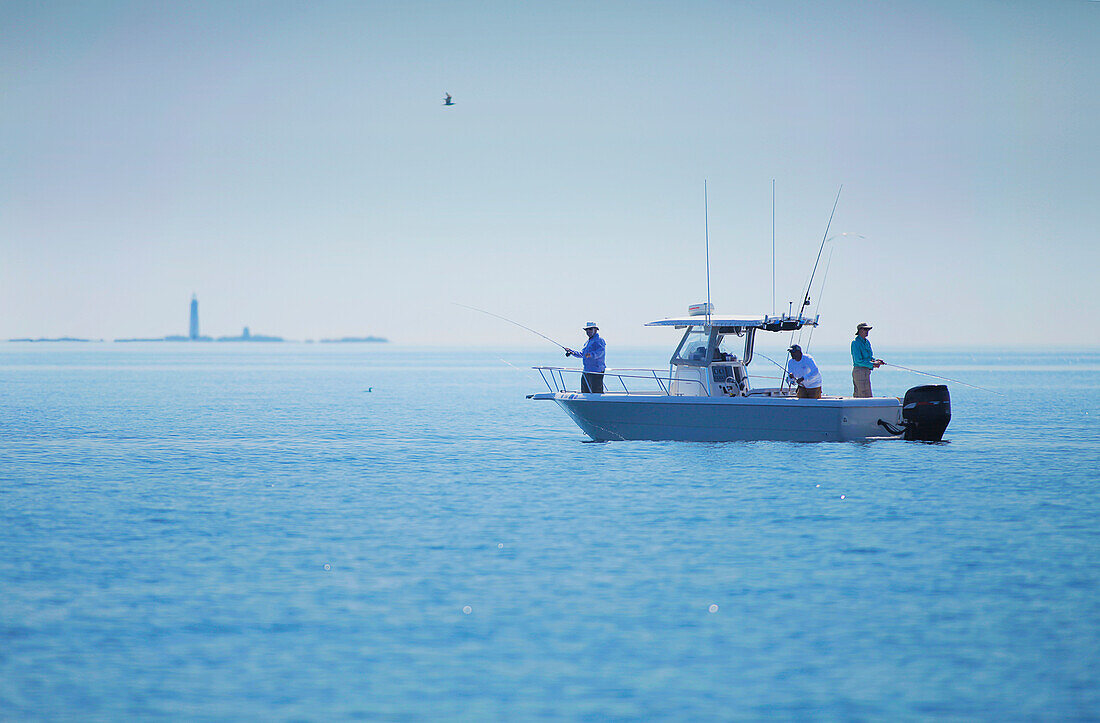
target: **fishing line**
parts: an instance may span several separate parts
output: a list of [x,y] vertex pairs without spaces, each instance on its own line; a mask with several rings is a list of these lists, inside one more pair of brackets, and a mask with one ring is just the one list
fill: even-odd
[[892,363],[883,362],[883,366],[892,366],[899,369],[921,375],[939,379],[995,394],[1002,396],[1007,396],[1004,394],[994,390],[970,384],[954,379],[934,374],[913,369]]
[[826,229],[823,235],[823,239],[820,245],[812,272],[806,288],[805,297],[799,313],[800,317],[802,312],[810,303],[810,292],[813,279],[816,274],[816,272],[825,243],[831,238],[828,235],[843,186],[841,185],[833,205],[827,225]]
[[[835,246],[830,248],[830,254],[828,258],[826,268],[824,272],[822,284],[818,292],[818,302],[815,310],[819,316],[820,312],[821,301],[827,280],[832,258],[835,251]],[[806,345],[806,351],[808,352],[810,347],[816,326],[810,328],[811,330]]]
[[[822,281],[818,289],[817,294],[818,302],[815,307],[815,316],[820,316],[820,308],[824,290],[826,286],[832,258],[836,248],[835,244],[830,244],[830,254],[828,258]],[[866,236],[849,232],[845,232],[828,237],[825,243],[829,243],[836,239],[847,236],[853,236],[860,239],[866,239]],[[805,345],[807,351],[810,346],[816,326],[811,326],[809,338]],[[804,328],[798,330],[798,343],[801,344]]]
[[550,342],[564,350],[569,352],[569,348],[541,333],[531,328],[513,320],[495,313],[486,310],[455,302],[451,304],[464,308],[482,313],[496,318],[519,327],[536,335]]
[[[813,280],[816,274],[822,252],[825,245],[830,239],[828,235],[838,202],[844,185],[842,183],[838,190],[822,240],[818,250],[813,269],[807,282],[803,299],[797,316],[801,319],[804,311],[810,305],[811,301],[810,293]],[[791,344],[795,343],[795,331],[792,330],[789,342]],[[798,339],[800,344],[802,337],[802,331],[801,326],[798,330]]]

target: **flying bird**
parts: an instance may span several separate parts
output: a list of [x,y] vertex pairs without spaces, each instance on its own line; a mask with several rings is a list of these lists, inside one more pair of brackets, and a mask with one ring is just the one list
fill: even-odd
[[452,100],[452,96],[448,93],[445,92],[445,97],[442,105],[449,106],[453,106],[454,102]]

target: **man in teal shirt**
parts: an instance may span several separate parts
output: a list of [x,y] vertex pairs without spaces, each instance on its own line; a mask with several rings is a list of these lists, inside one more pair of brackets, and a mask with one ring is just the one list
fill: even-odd
[[860,323],[857,327],[856,336],[851,345],[851,349],[853,360],[853,383],[854,389],[853,396],[857,398],[868,398],[873,396],[870,380],[870,372],[885,363],[880,359],[874,358],[872,347],[868,339],[869,332],[873,327],[866,323]]

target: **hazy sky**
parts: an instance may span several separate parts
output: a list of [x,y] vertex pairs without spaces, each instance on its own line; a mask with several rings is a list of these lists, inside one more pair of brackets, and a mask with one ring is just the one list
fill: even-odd
[[708,183],[713,299],[720,312],[771,312],[771,182],[776,179],[777,294],[781,308],[802,293],[838,187],[844,185],[831,233],[863,234],[837,240],[815,344],[846,345],[858,320],[874,323],[876,345],[1099,344],[1100,219],[1100,3],[1087,0],[856,2],[475,2],[53,3],[3,1],[0,8],[0,337],[71,335],[108,338],[186,333],[190,295],[197,292],[206,334],[266,333],[301,339],[374,333],[408,344],[530,345],[539,341],[518,329],[451,305],[456,301],[510,316],[555,338],[583,343],[582,323],[595,319],[611,344],[671,344],[670,332],[640,326],[705,299],[703,181]]

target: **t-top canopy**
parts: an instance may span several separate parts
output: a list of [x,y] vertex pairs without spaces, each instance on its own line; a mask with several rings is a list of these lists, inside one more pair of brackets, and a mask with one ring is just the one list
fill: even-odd
[[[709,318],[709,326],[721,328],[757,328],[769,331],[790,331],[799,329],[804,326],[817,326],[819,317],[813,317],[781,315],[777,316],[731,315],[712,314]],[[669,318],[652,321],[645,324],[647,326],[671,326],[677,328],[683,328],[691,326],[706,327],[708,317],[704,315]]]

